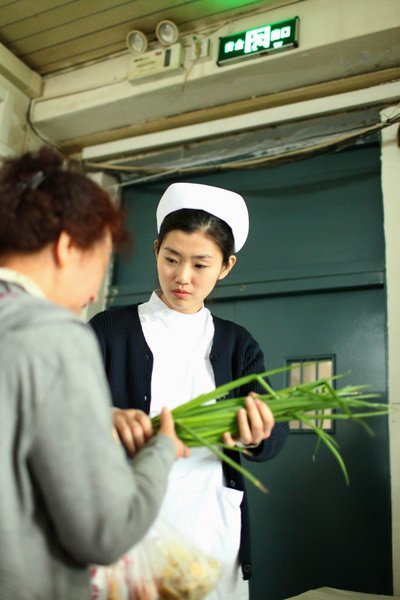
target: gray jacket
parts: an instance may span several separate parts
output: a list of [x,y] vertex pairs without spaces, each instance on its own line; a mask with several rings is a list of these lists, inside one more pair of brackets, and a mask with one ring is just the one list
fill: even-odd
[[139,453],[131,465],[126,460],[123,450],[111,437],[111,401],[96,340],[91,330],[71,313],[47,301],[30,296],[15,285],[5,285],[0,281],[0,573],[0,600],[81,600],[90,598],[88,568],[91,563],[110,564],[144,535],[156,516],[165,491],[168,474],[175,457],[174,443],[165,436],[158,435]]

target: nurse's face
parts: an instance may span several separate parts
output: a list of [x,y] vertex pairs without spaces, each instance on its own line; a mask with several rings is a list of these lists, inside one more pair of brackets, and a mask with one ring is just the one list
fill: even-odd
[[218,281],[226,277],[236,262],[235,256],[230,257],[227,265],[223,265],[223,256],[221,250],[211,237],[207,236],[203,231],[188,233],[178,230],[172,230],[164,237],[160,249],[155,241],[158,277],[162,293],[161,299],[168,307],[179,312],[189,314],[197,312],[202,308],[205,299],[212,291]]

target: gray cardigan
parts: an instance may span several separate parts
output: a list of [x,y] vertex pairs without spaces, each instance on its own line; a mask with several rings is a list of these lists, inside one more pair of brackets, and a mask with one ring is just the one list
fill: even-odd
[[157,515],[166,487],[168,474],[175,458],[175,447],[171,440],[162,435],[156,436],[129,466],[122,449],[111,437],[111,401],[96,340],[91,329],[71,313],[45,300],[31,297],[15,285],[0,283],[0,541],[0,600],[88,600],[90,596],[88,569],[89,563],[110,564],[143,536]]

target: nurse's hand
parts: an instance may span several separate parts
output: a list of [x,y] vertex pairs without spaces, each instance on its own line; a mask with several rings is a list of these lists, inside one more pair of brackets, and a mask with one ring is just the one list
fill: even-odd
[[141,410],[131,409],[123,409],[113,408],[113,424],[114,422],[113,436],[122,443],[130,457],[133,457],[147,442],[153,435],[152,425],[149,416]]
[[160,426],[159,433],[163,434],[172,439],[175,444],[176,450],[176,458],[187,458],[190,454],[190,449],[186,446],[183,443],[176,434],[174,421],[171,413],[168,408],[164,407],[161,412],[160,417]]
[[256,394],[252,392],[245,398],[246,408],[240,408],[237,414],[239,433],[239,438],[234,439],[228,431],[224,435],[224,441],[228,446],[233,446],[239,442],[245,446],[258,446],[264,440],[270,436],[275,423],[272,412],[266,404],[257,398]]

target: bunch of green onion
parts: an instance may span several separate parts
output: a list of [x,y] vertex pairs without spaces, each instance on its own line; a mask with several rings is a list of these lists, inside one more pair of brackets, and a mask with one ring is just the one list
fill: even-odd
[[[378,395],[363,393],[367,386],[361,385],[356,386],[350,385],[335,390],[335,382],[340,376],[319,379],[310,383],[304,383],[276,390],[272,389],[266,379],[278,373],[288,370],[292,367],[285,367],[271,371],[247,376],[230,382],[180,405],[172,410],[177,434],[184,444],[190,447],[207,447],[223,460],[239,471],[257,487],[263,491],[267,491],[261,482],[249,471],[234,461],[221,450],[228,447],[223,442],[223,434],[228,431],[234,439],[239,436],[237,416],[238,409],[245,407],[245,396],[213,402],[221,399],[234,389],[256,381],[265,389],[265,394],[258,394],[258,398],[267,403],[274,416],[275,422],[289,422],[293,420],[300,421],[313,430],[318,437],[318,442],[323,442],[334,455],[340,466],[347,483],[349,479],[345,465],[338,449],[338,445],[334,438],[322,428],[323,420],[337,420],[350,419],[358,422],[368,429],[364,421],[367,417],[384,415],[388,414],[388,404],[370,401]],[[157,415],[152,420],[154,432],[160,427],[160,419]],[[246,453],[246,449],[235,446],[235,450]],[[330,413],[324,412],[330,408]]]

